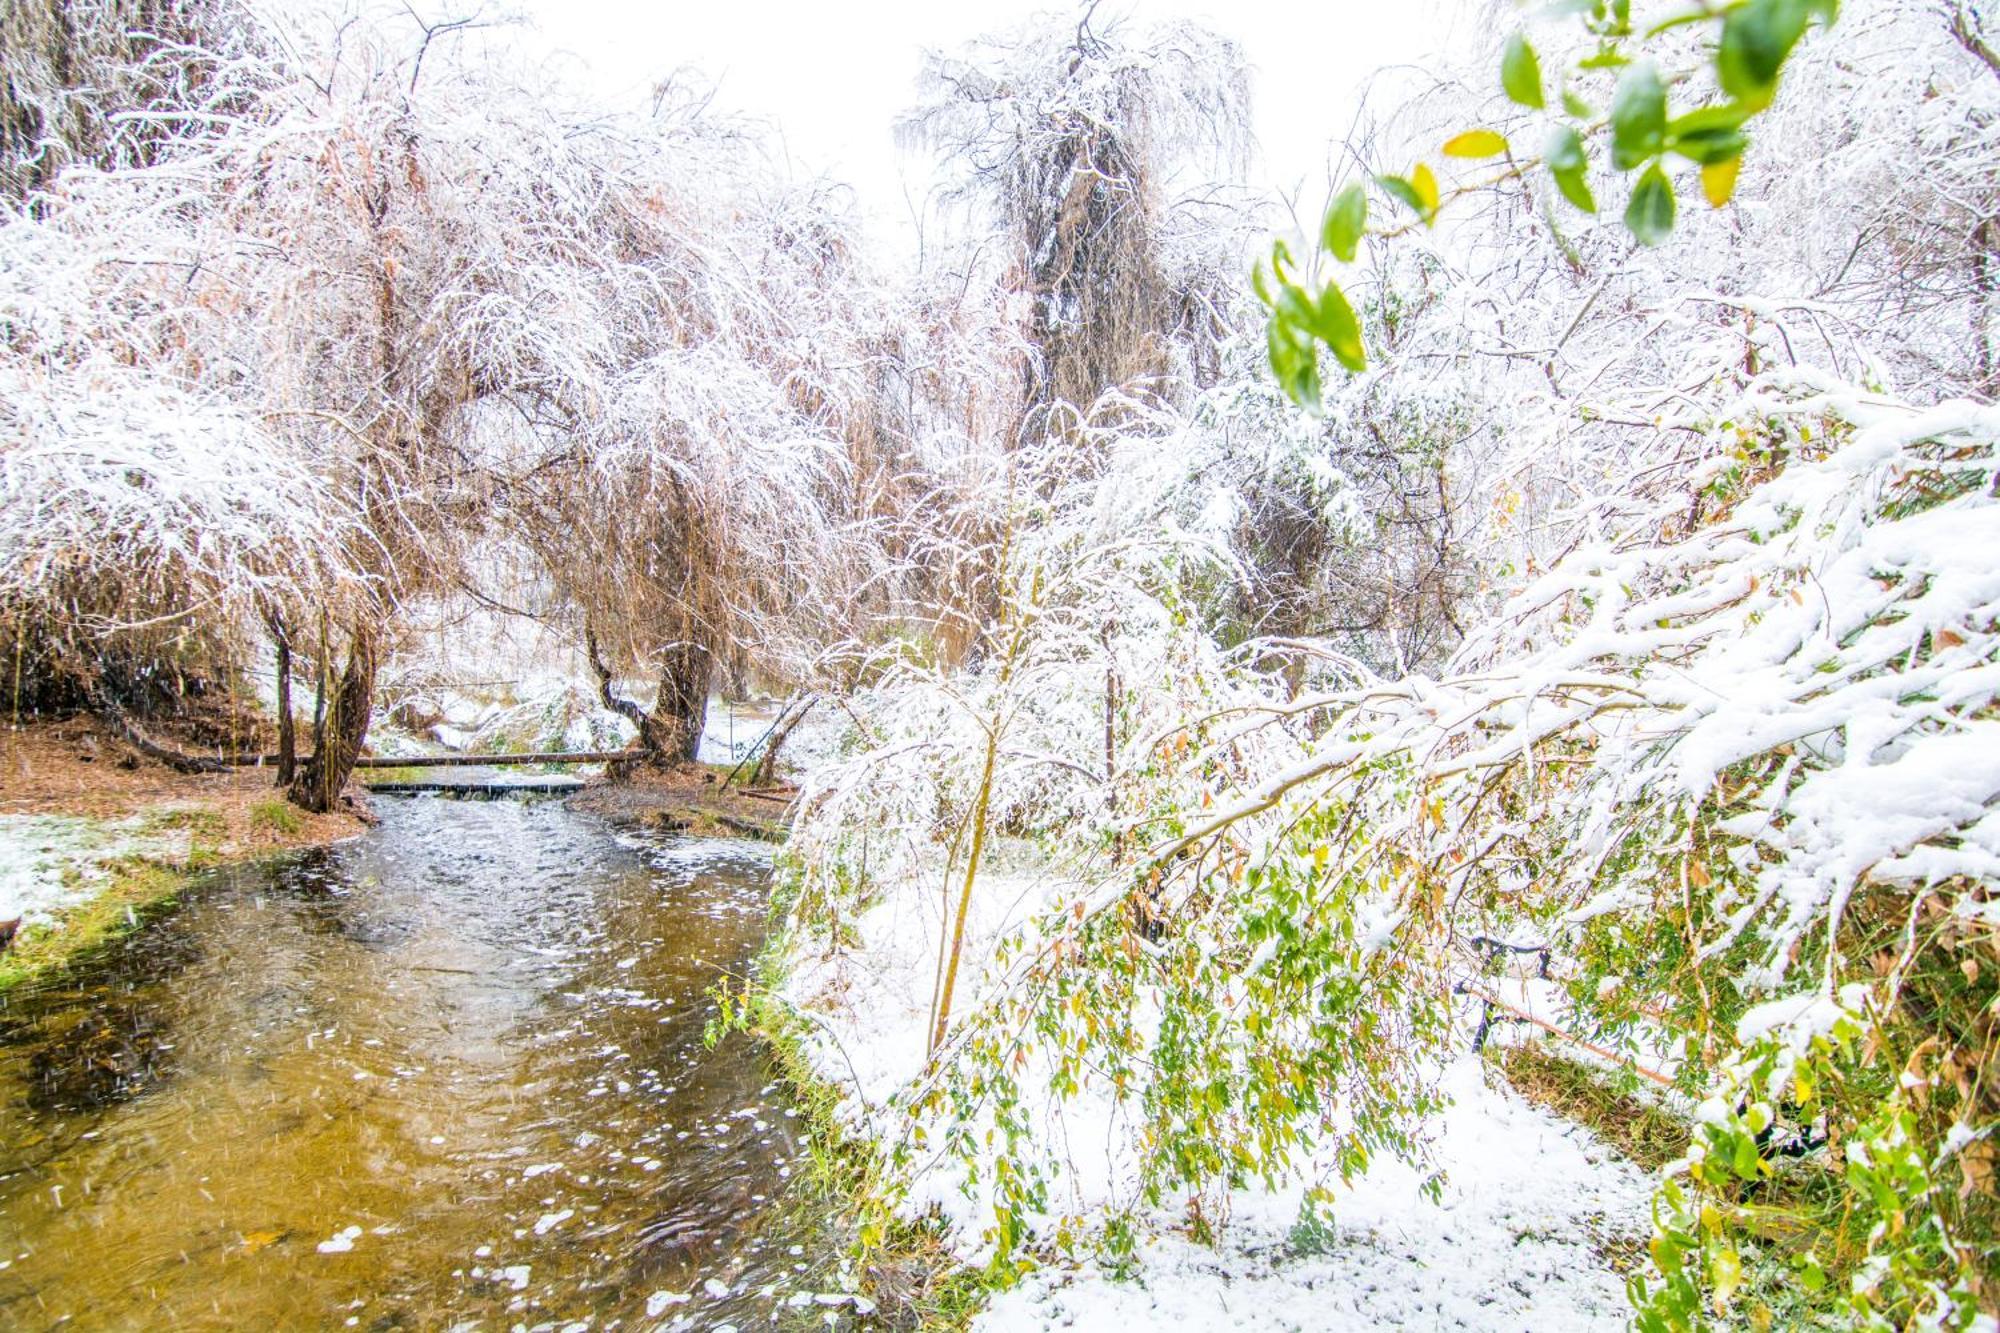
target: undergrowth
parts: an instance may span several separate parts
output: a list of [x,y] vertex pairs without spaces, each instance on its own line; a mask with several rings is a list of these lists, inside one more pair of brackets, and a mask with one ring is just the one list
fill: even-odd
[[877,1304],[871,1320],[877,1327],[948,1333],[967,1330],[993,1291],[981,1270],[961,1265],[949,1249],[945,1224],[934,1218],[914,1220],[884,1212],[878,1204],[886,1162],[878,1145],[851,1130],[843,1120],[841,1090],[819,1074],[812,1059],[809,1021],[780,996],[789,938],[784,922],[792,895],[783,887],[774,896],[772,932],[739,989],[731,990],[726,980],[713,990],[721,1012],[708,1031],[711,1045],[733,1030],[748,1032],[763,1043],[786,1095],[800,1115],[809,1157],[795,1173],[781,1207],[787,1221],[796,1219],[801,1230],[819,1233],[859,1268],[864,1293]]
[[[1797,1261],[1808,1252],[1821,1257],[1830,1280],[1843,1281],[1850,1277],[1861,1249],[1858,1237],[1845,1235],[1838,1209],[1841,1182],[1819,1160],[1789,1160],[1755,1191],[1747,1229],[1760,1243],[1754,1251],[1746,1245],[1738,1301],[1744,1325],[1754,1330],[1837,1328],[1795,1279]],[[1654,1175],[1685,1157],[1696,1127],[1689,1118],[1632,1086],[1629,1077],[1566,1056],[1537,1041],[1489,1052],[1488,1059],[1523,1097],[1583,1127],[1647,1174]],[[1618,1271],[1631,1271],[1638,1255],[1617,1254],[1626,1244],[1613,1239],[1605,1256]]]

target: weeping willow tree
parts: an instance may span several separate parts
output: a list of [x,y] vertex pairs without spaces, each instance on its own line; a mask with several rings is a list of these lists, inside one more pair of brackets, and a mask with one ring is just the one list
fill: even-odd
[[145,115],[127,115],[165,102],[183,101],[190,90],[214,91],[216,63],[237,58],[255,44],[257,31],[235,0],[10,0],[0,11],[0,194],[17,200],[51,185],[62,168],[74,161],[126,166],[147,163],[173,135],[172,125]]
[[1095,4],[1070,28],[1041,23],[975,42],[959,55],[930,54],[921,78],[923,101],[898,123],[902,142],[934,151],[958,175],[957,198],[986,208],[1009,241],[1018,280],[1031,298],[1028,333],[1038,354],[1029,363],[1023,387],[1030,425],[1061,403],[1087,409],[1107,391],[1169,370],[1175,332],[1214,334],[1215,326],[1189,327],[1202,301],[1191,299],[1166,247],[1166,219],[1180,189],[1196,182],[1204,166],[1224,177],[1239,170],[1248,153],[1249,89],[1242,55],[1233,43],[1190,23],[1167,23],[1126,36],[1118,25],[1093,26]]

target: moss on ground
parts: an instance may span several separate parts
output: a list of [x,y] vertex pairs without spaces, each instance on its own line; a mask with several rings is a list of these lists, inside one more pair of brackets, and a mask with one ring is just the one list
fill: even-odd
[[6,954],[0,954],[0,995],[26,982],[49,975],[78,962],[135,929],[177,899],[192,878],[193,868],[180,868],[146,857],[128,856],[104,864],[110,878],[96,893],[59,911],[54,920],[24,928]]

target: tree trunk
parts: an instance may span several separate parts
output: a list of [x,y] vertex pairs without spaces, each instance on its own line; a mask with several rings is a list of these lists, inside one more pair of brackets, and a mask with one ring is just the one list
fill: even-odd
[[311,812],[324,813],[334,808],[363,747],[372,713],[373,684],[377,667],[377,648],[373,628],[354,627],[343,674],[326,700],[325,714],[316,721],[313,753],[301,766],[287,793],[293,803]]
[[287,641],[280,639],[277,650],[278,758],[276,768],[276,786],[288,787],[296,776],[296,731],[291,702],[291,651]]
[[713,656],[706,645],[691,639],[685,639],[666,650],[662,658],[659,696],[652,715],[661,732],[662,747],[671,757],[690,762],[696,760],[705,723],[706,710],[713,671]]
[[793,730],[817,702],[817,698],[808,698],[793,712],[779,721],[770,737],[750,783],[754,787],[768,787],[774,784],[776,776],[776,764],[780,749]]
[[598,681],[600,701],[604,707],[624,717],[637,728],[639,745],[651,762],[658,763],[665,757],[669,748],[657,719],[633,701],[617,695],[612,688],[614,674],[603,656],[593,629],[587,625],[584,634],[587,660]]
[[707,646],[693,640],[683,640],[663,652],[658,700],[650,712],[613,692],[611,667],[603,658],[594,630],[586,626],[585,645],[589,664],[598,681],[600,699],[605,707],[627,718],[638,729],[640,746],[654,762],[694,761],[699,748],[713,668],[713,657]]
[[278,717],[278,756],[275,785],[281,788],[289,787],[296,775],[296,729],[291,700],[292,668],[292,653],[288,634],[282,616],[274,610],[268,609],[263,613],[266,624],[273,637],[276,650],[276,702]]

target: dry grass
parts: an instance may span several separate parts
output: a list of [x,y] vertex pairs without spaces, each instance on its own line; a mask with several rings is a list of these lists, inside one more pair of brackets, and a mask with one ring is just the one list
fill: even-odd
[[353,835],[362,825],[352,814],[311,815],[299,810],[295,826],[252,813],[279,796],[269,769],[245,768],[222,774],[185,775],[139,756],[93,718],[79,716],[64,720],[0,727],[0,814],[43,814],[115,819],[180,808],[210,811],[222,822],[214,829],[213,851],[228,860],[296,846],[319,845]]
[[787,802],[747,794],[739,784],[726,792],[721,788],[730,766],[688,763],[660,769],[640,768],[624,781],[595,783],[568,799],[569,807],[612,819],[708,836],[727,837],[757,836],[749,831],[755,828],[779,837],[791,814]]
[[1618,1090],[1607,1075],[1592,1067],[1558,1054],[1538,1042],[1504,1048],[1494,1060],[1512,1086],[1529,1100],[1586,1127],[1645,1171],[1653,1171],[1685,1154],[1690,1135],[1690,1124],[1657,1104],[1636,1095]]

